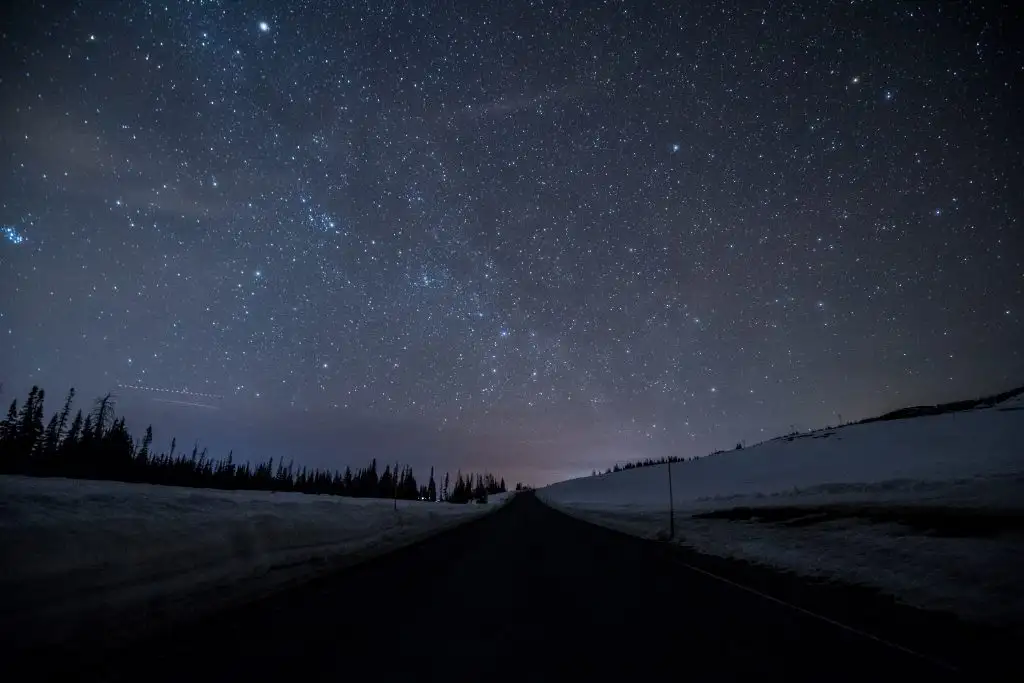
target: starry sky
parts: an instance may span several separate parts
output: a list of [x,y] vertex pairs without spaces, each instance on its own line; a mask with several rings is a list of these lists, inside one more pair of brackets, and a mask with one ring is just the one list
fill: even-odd
[[486,469],[538,485],[638,457],[688,456],[896,408],[988,393],[1024,383],[1024,237],[1021,225],[1024,148],[1020,24],[1008,5],[924,2],[403,2],[112,1],[18,4],[0,14],[0,368],[5,403],[37,382],[49,391],[52,410],[70,385],[89,398],[112,390],[135,431],[153,421],[159,445],[173,436],[246,459],[285,454],[300,464],[342,466],[374,455],[423,467]]

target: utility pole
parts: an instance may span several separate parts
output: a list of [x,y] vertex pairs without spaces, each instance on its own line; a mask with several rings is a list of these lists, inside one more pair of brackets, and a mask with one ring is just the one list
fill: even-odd
[[672,468],[671,470],[672,459],[670,455],[667,460],[668,481],[670,510],[669,523],[670,524],[669,531],[669,538],[671,541],[674,537],[674,505],[672,481]]
[[392,479],[393,491],[393,501],[394,509],[397,513],[397,504],[398,482],[398,466],[399,464],[396,460],[395,467],[393,473]]

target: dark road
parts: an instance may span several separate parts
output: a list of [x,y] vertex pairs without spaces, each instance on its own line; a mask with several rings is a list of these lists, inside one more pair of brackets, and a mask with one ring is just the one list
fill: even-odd
[[221,680],[295,680],[306,675],[321,679],[488,681],[496,680],[659,679],[692,676],[732,681],[742,674],[769,674],[791,680],[941,679],[952,676],[943,666],[696,571],[664,545],[632,538],[569,518],[525,494],[491,515],[405,549],[262,600],[171,631],[108,659],[98,669],[78,670],[75,678],[160,681]]

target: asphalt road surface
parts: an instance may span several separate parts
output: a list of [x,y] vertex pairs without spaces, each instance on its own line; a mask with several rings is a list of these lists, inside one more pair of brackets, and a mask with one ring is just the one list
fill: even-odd
[[[904,676],[931,681],[954,677],[942,665],[696,571],[676,549],[587,524],[546,507],[532,495],[522,495],[495,513],[394,553],[193,624],[182,625],[108,658],[100,666],[75,671],[76,679],[165,681],[416,680],[473,681],[516,680],[734,680],[753,673],[760,680],[893,680]],[[899,626],[902,613],[878,615],[886,624]],[[920,641],[921,624],[908,624]]]

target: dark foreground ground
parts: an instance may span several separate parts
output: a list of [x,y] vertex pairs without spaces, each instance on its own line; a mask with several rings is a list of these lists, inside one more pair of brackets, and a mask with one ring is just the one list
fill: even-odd
[[[198,622],[178,626],[87,666],[53,653],[48,662],[39,660],[24,680],[50,677],[62,667],[61,680],[152,681],[240,680],[244,681],[345,680],[541,681],[546,680],[734,680],[753,673],[760,680],[943,680],[959,678],[934,658],[958,667],[964,679],[996,679],[994,654],[1005,653],[1000,639],[935,616],[891,604],[856,590],[816,585],[743,564],[699,555],[583,523],[544,506],[531,495],[523,495],[493,514],[400,551]],[[845,629],[707,575],[694,567],[766,592],[923,653],[925,658]]]

